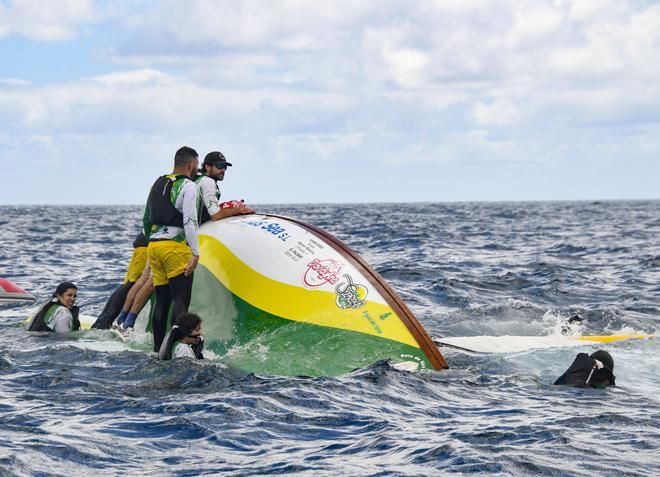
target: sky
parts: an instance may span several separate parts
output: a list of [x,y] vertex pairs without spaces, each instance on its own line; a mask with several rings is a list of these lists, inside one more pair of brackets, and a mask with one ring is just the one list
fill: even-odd
[[314,1],[292,0],[106,1],[82,0],[0,0],[0,167],[4,176],[0,204],[142,204],[156,176],[171,172],[175,150],[188,144],[201,154],[220,149],[233,164],[221,185],[224,199],[243,199],[249,204],[318,203],[658,199],[660,178],[660,3],[652,1],[586,0],[354,0]]

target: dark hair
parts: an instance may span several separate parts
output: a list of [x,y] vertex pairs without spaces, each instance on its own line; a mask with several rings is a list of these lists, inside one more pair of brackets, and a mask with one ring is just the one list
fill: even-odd
[[174,325],[178,326],[181,329],[185,336],[190,334],[197,326],[201,324],[202,321],[198,314],[192,313],[183,313],[176,318]]
[[58,295],[63,295],[67,290],[72,289],[78,289],[76,285],[71,282],[61,282],[57,287],[55,291],[52,296],[54,298]]
[[183,146],[175,153],[174,164],[175,167],[186,166],[190,162],[198,157],[198,153],[192,148],[187,146]]

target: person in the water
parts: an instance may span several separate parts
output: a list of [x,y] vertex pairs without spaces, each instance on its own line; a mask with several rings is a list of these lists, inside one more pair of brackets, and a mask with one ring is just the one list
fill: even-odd
[[52,299],[41,308],[33,318],[27,329],[28,331],[47,332],[66,333],[80,329],[79,312],[79,307],[74,305],[77,297],[77,289],[76,285],[70,282],[62,282],[57,287],[52,296]]
[[202,352],[204,344],[204,340],[201,331],[202,320],[196,313],[183,313],[177,317],[173,326],[163,343],[159,351],[159,360],[169,360],[175,358],[188,357],[196,359],[204,359]]
[[552,384],[557,385],[564,385],[576,387],[583,387],[604,388],[608,386],[615,386],[615,377],[613,373],[614,363],[612,356],[607,351],[599,350],[589,355],[579,352],[571,366]]
[[134,286],[139,280],[147,264],[147,239],[141,231],[135,238],[133,244],[133,253],[125,276],[123,282],[112,294],[107,301],[102,312],[91,328],[108,329],[116,318],[120,314],[128,296],[131,292]]

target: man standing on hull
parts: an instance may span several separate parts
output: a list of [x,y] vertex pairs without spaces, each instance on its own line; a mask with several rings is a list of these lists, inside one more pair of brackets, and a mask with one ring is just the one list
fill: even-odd
[[193,182],[198,166],[198,154],[194,149],[184,146],[175,153],[173,173],[158,178],[151,188],[144,213],[144,232],[149,240],[148,255],[152,270],[156,296],[156,300],[152,321],[152,328],[154,340],[154,351],[158,352],[167,330],[168,314],[171,304],[173,318],[187,311],[191,298],[193,274],[199,260],[198,227],[198,209],[200,205],[200,198],[197,185]]
[[226,171],[232,164],[226,161],[225,155],[218,151],[214,151],[207,154],[203,162],[201,173],[196,179],[202,198],[202,207],[199,221],[200,225],[210,220],[215,221],[231,216],[254,213],[253,209],[247,207],[227,208],[221,208],[219,203],[220,193],[217,182],[222,181]]

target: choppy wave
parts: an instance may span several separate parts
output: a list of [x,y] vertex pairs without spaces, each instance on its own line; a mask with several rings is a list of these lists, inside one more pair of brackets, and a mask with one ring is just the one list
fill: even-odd
[[[550,384],[571,362],[577,349],[559,348],[490,355],[443,351],[452,368],[442,373],[406,373],[381,362],[338,378],[256,376],[212,362],[160,361],[97,330],[63,338],[26,336],[20,322],[34,308],[0,309],[0,475],[124,475],[258,475],[278,473],[372,475],[422,475],[450,473],[573,475],[651,475],[660,467],[660,419],[658,339],[607,345],[616,360],[617,388],[604,391],[557,388]],[[433,336],[540,335],[557,333],[565,319],[578,313],[583,319],[580,331],[591,335],[622,331],[657,332],[660,319],[660,202],[639,202],[456,204],[385,204],[265,206],[258,209],[296,217],[326,229],[355,249],[394,287]],[[59,280],[68,279],[78,283],[80,304],[86,314],[97,314],[123,275],[142,213],[139,207],[4,207],[0,207],[0,274],[45,300]]]

